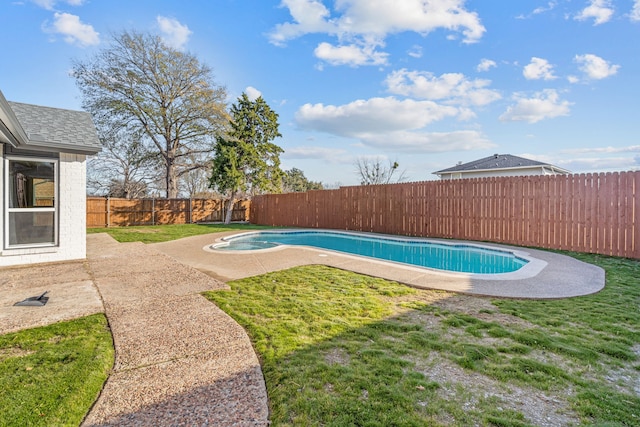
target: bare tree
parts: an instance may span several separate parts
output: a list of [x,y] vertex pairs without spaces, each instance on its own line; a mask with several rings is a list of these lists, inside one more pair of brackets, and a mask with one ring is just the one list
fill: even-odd
[[121,198],[127,198],[129,199],[146,197],[148,192],[148,186],[146,182],[140,181],[126,182],[115,179],[109,185],[108,190],[106,195],[110,197]]
[[103,150],[88,161],[87,176],[88,187],[93,194],[108,195],[114,197],[132,198],[145,197],[149,188],[149,184],[157,173],[158,155],[148,151],[142,142],[140,133],[113,123],[96,123],[102,144]]
[[406,172],[398,170],[400,164],[396,161],[392,162],[390,161],[386,164],[379,158],[373,159],[361,157],[357,159],[355,166],[362,185],[366,185],[389,184],[394,178],[394,182],[401,182],[406,180]]
[[[210,197],[219,194],[209,189],[209,179],[211,175],[211,160],[209,160],[207,166],[199,169],[194,169],[183,175],[180,184],[180,193],[187,195],[190,197],[199,197],[206,196]],[[194,163],[203,162],[207,160],[203,159],[194,159],[196,158],[190,160]]]
[[83,96],[83,107],[91,112],[96,122],[106,120],[120,123],[141,132],[144,137],[141,141],[149,151],[157,153],[164,175],[164,188],[167,197],[177,197],[179,179],[192,170],[210,166],[210,161],[203,154],[211,153],[216,135],[223,131],[228,123],[225,101],[227,90],[214,84],[210,68],[203,64],[193,55],[179,51],[164,44],[158,36],[133,32],[125,32],[113,36],[111,45],[97,54],[91,61],[74,63],[73,74]]

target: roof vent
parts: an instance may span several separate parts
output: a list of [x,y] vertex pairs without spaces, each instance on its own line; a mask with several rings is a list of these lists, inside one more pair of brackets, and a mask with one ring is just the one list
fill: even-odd
[[494,158],[496,158],[496,160],[499,156],[499,155],[497,152],[495,155],[494,153]]

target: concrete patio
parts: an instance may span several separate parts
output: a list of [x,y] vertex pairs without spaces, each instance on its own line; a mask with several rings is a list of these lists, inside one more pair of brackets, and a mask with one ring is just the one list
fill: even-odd
[[[100,396],[82,426],[169,426],[184,425],[267,426],[268,411],[266,390],[258,359],[244,330],[232,319],[199,293],[206,290],[227,289],[227,285],[177,261],[142,243],[118,243],[106,234],[88,235],[88,257],[86,261],[2,269],[0,273],[0,334],[47,324],[105,311],[112,332],[116,351],[115,364]],[[44,307],[15,307],[13,303],[49,290],[49,301]]]

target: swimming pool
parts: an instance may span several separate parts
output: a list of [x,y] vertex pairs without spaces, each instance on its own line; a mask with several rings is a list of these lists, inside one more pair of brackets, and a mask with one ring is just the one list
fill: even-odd
[[477,274],[497,274],[514,272],[527,264],[527,260],[510,252],[469,244],[454,244],[435,242],[424,239],[395,237],[334,231],[314,231],[265,231],[244,233],[223,238],[223,242],[211,245],[212,249],[227,251],[240,251],[269,249],[284,245],[309,246],[417,266],[449,271]]

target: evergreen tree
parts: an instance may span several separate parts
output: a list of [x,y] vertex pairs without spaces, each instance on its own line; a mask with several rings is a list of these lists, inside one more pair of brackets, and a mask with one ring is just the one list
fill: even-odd
[[218,136],[216,140],[210,187],[227,196],[227,214],[224,222],[230,224],[233,206],[243,196],[257,194],[264,192],[280,192],[282,185],[282,174],[279,155],[284,151],[271,141],[281,136],[279,132],[278,116],[260,96],[252,102],[244,92],[239,98],[236,104],[232,105],[230,113],[230,129],[226,135]]

